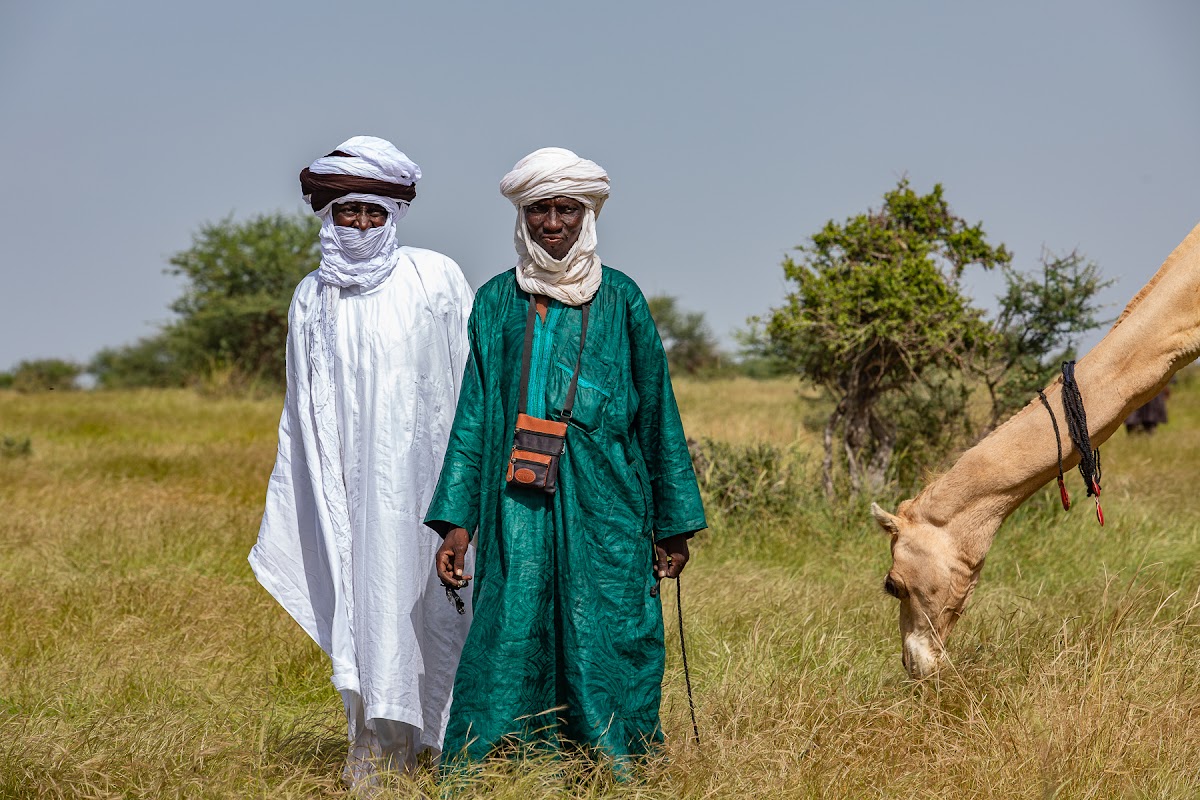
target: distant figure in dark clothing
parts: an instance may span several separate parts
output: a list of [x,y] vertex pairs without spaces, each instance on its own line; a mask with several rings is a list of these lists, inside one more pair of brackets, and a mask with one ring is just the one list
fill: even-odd
[[1167,400],[1171,394],[1169,384],[1149,401],[1135,410],[1125,419],[1124,424],[1128,434],[1139,433],[1151,434],[1159,424],[1164,424],[1168,423]]

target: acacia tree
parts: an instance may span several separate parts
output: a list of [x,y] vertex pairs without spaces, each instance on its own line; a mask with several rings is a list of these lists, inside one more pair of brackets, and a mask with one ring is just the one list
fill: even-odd
[[1096,294],[1114,281],[1102,279],[1098,266],[1076,251],[1057,256],[1045,250],[1041,253],[1039,275],[1023,275],[1008,265],[1003,266],[1007,290],[999,300],[999,312],[993,324],[993,333],[986,356],[979,361],[978,370],[988,391],[991,408],[987,429],[991,429],[1004,418],[1021,407],[1054,376],[1063,360],[1073,358],[1079,335],[1102,325]]
[[[888,477],[913,478],[957,445],[988,432],[1002,418],[1026,403],[1072,352],[1080,334],[1100,326],[1095,295],[1112,282],[1102,280],[1098,268],[1075,251],[1060,257],[1043,252],[1039,272],[1030,276],[1013,269],[1007,248],[988,244],[980,224],[970,225],[951,212],[940,185],[921,197],[903,180],[884,196],[884,207],[839,223],[830,222],[782,266],[797,288],[768,318],[762,347],[826,389],[835,405],[825,427],[824,485],[832,495],[836,452],[854,489],[878,489]],[[989,320],[962,291],[959,280],[968,266],[1003,270],[1006,287],[994,319]],[[978,427],[968,410],[973,388],[981,385],[987,389],[988,411]]]
[[102,386],[175,385],[198,380],[216,369],[232,370],[239,377],[280,384],[284,379],[288,308],[294,289],[301,279],[319,265],[319,221],[312,214],[263,214],[238,223],[230,219],[203,225],[194,236],[191,247],[172,256],[168,273],[185,278],[183,293],[170,307],[179,317],[157,334],[128,347],[101,351],[93,360],[90,368]]
[[988,244],[981,224],[970,225],[952,213],[938,184],[927,196],[916,193],[905,179],[884,196],[883,207],[850,218],[840,224],[831,221],[782,264],[786,277],[796,285],[783,306],[772,310],[765,331],[768,349],[829,392],[835,404],[824,430],[824,482],[827,493],[832,494],[835,452],[839,450],[853,488],[877,489],[885,483],[897,444],[897,418],[887,412],[884,401],[902,394],[908,401],[905,411],[943,410],[965,402],[965,392],[944,376],[961,374],[973,354],[988,340],[992,332],[980,309],[973,307],[958,285],[965,268],[974,265],[988,269],[1011,262],[1007,248]]
[[287,314],[292,293],[302,277],[319,265],[319,220],[310,214],[288,215],[276,214],[258,216],[238,224],[229,219],[216,224],[205,224],[194,237],[192,246],[170,258],[171,272],[188,280],[184,294],[170,306],[181,318],[169,329],[173,347],[186,371],[196,373],[216,365],[232,367],[244,373],[279,382],[283,381],[287,330]]

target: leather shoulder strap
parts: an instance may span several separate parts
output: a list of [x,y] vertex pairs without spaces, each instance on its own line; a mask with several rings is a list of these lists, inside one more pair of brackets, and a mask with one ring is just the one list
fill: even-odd
[[536,304],[534,296],[530,293],[524,340],[518,406],[518,413],[526,414],[528,388],[535,315],[536,315]]

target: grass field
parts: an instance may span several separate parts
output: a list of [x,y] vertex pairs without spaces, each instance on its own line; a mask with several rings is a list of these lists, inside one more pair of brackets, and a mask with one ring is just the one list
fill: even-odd
[[[1104,449],[1106,528],[1097,527],[1076,473],[1069,479],[1079,507],[1066,515],[1050,492],[1037,494],[1002,527],[971,607],[949,643],[953,666],[936,681],[914,685],[901,672],[895,603],[880,590],[889,552],[860,501],[830,507],[820,496],[810,453],[818,441],[803,423],[821,415],[815,396],[790,382],[679,382],[677,388],[689,436],[794,449],[796,470],[786,494],[750,513],[709,509],[713,528],[699,538],[682,585],[689,653],[702,743],[692,744],[674,617],[674,589],[666,590],[668,666],[662,711],[669,740],[664,756],[629,783],[615,784],[605,770],[574,761],[496,765],[467,784],[437,787],[429,773],[391,787],[397,797],[448,794],[497,797],[780,798],[800,797],[985,798],[1197,797],[1200,787],[1200,382],[1177,384],[1168,425],[1150,439],[1116,435]],[[0,452],[0,797],[336,797],[346,734],[325,657],[255,583],[244,558],[254,540],[273,454],[280,400],[220,399],[183,392],[0,394],[0,434],[17,442]]]

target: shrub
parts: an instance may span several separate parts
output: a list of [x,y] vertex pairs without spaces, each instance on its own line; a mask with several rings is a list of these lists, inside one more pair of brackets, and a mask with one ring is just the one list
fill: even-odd
[[32,452],[31,440],[28,436],[23,439],[19,439],[15,437],[5,436],[0,439],[0,457],[6,458],[29,457]]
[[12,377],[12,388],[22,392],[32,392],[61,390],[73,390],[78,388],[76,381],[83,371],[83,367],[75,363],[59,359],[43,359],[21,362],[14,371]]
[[768,444],[738,445],[704,438],[702,442],[688,441],[699,484],[709,506],[724,513],[753,513],[777,511],[796,503],[798,486],[794,479],[798,455]]

